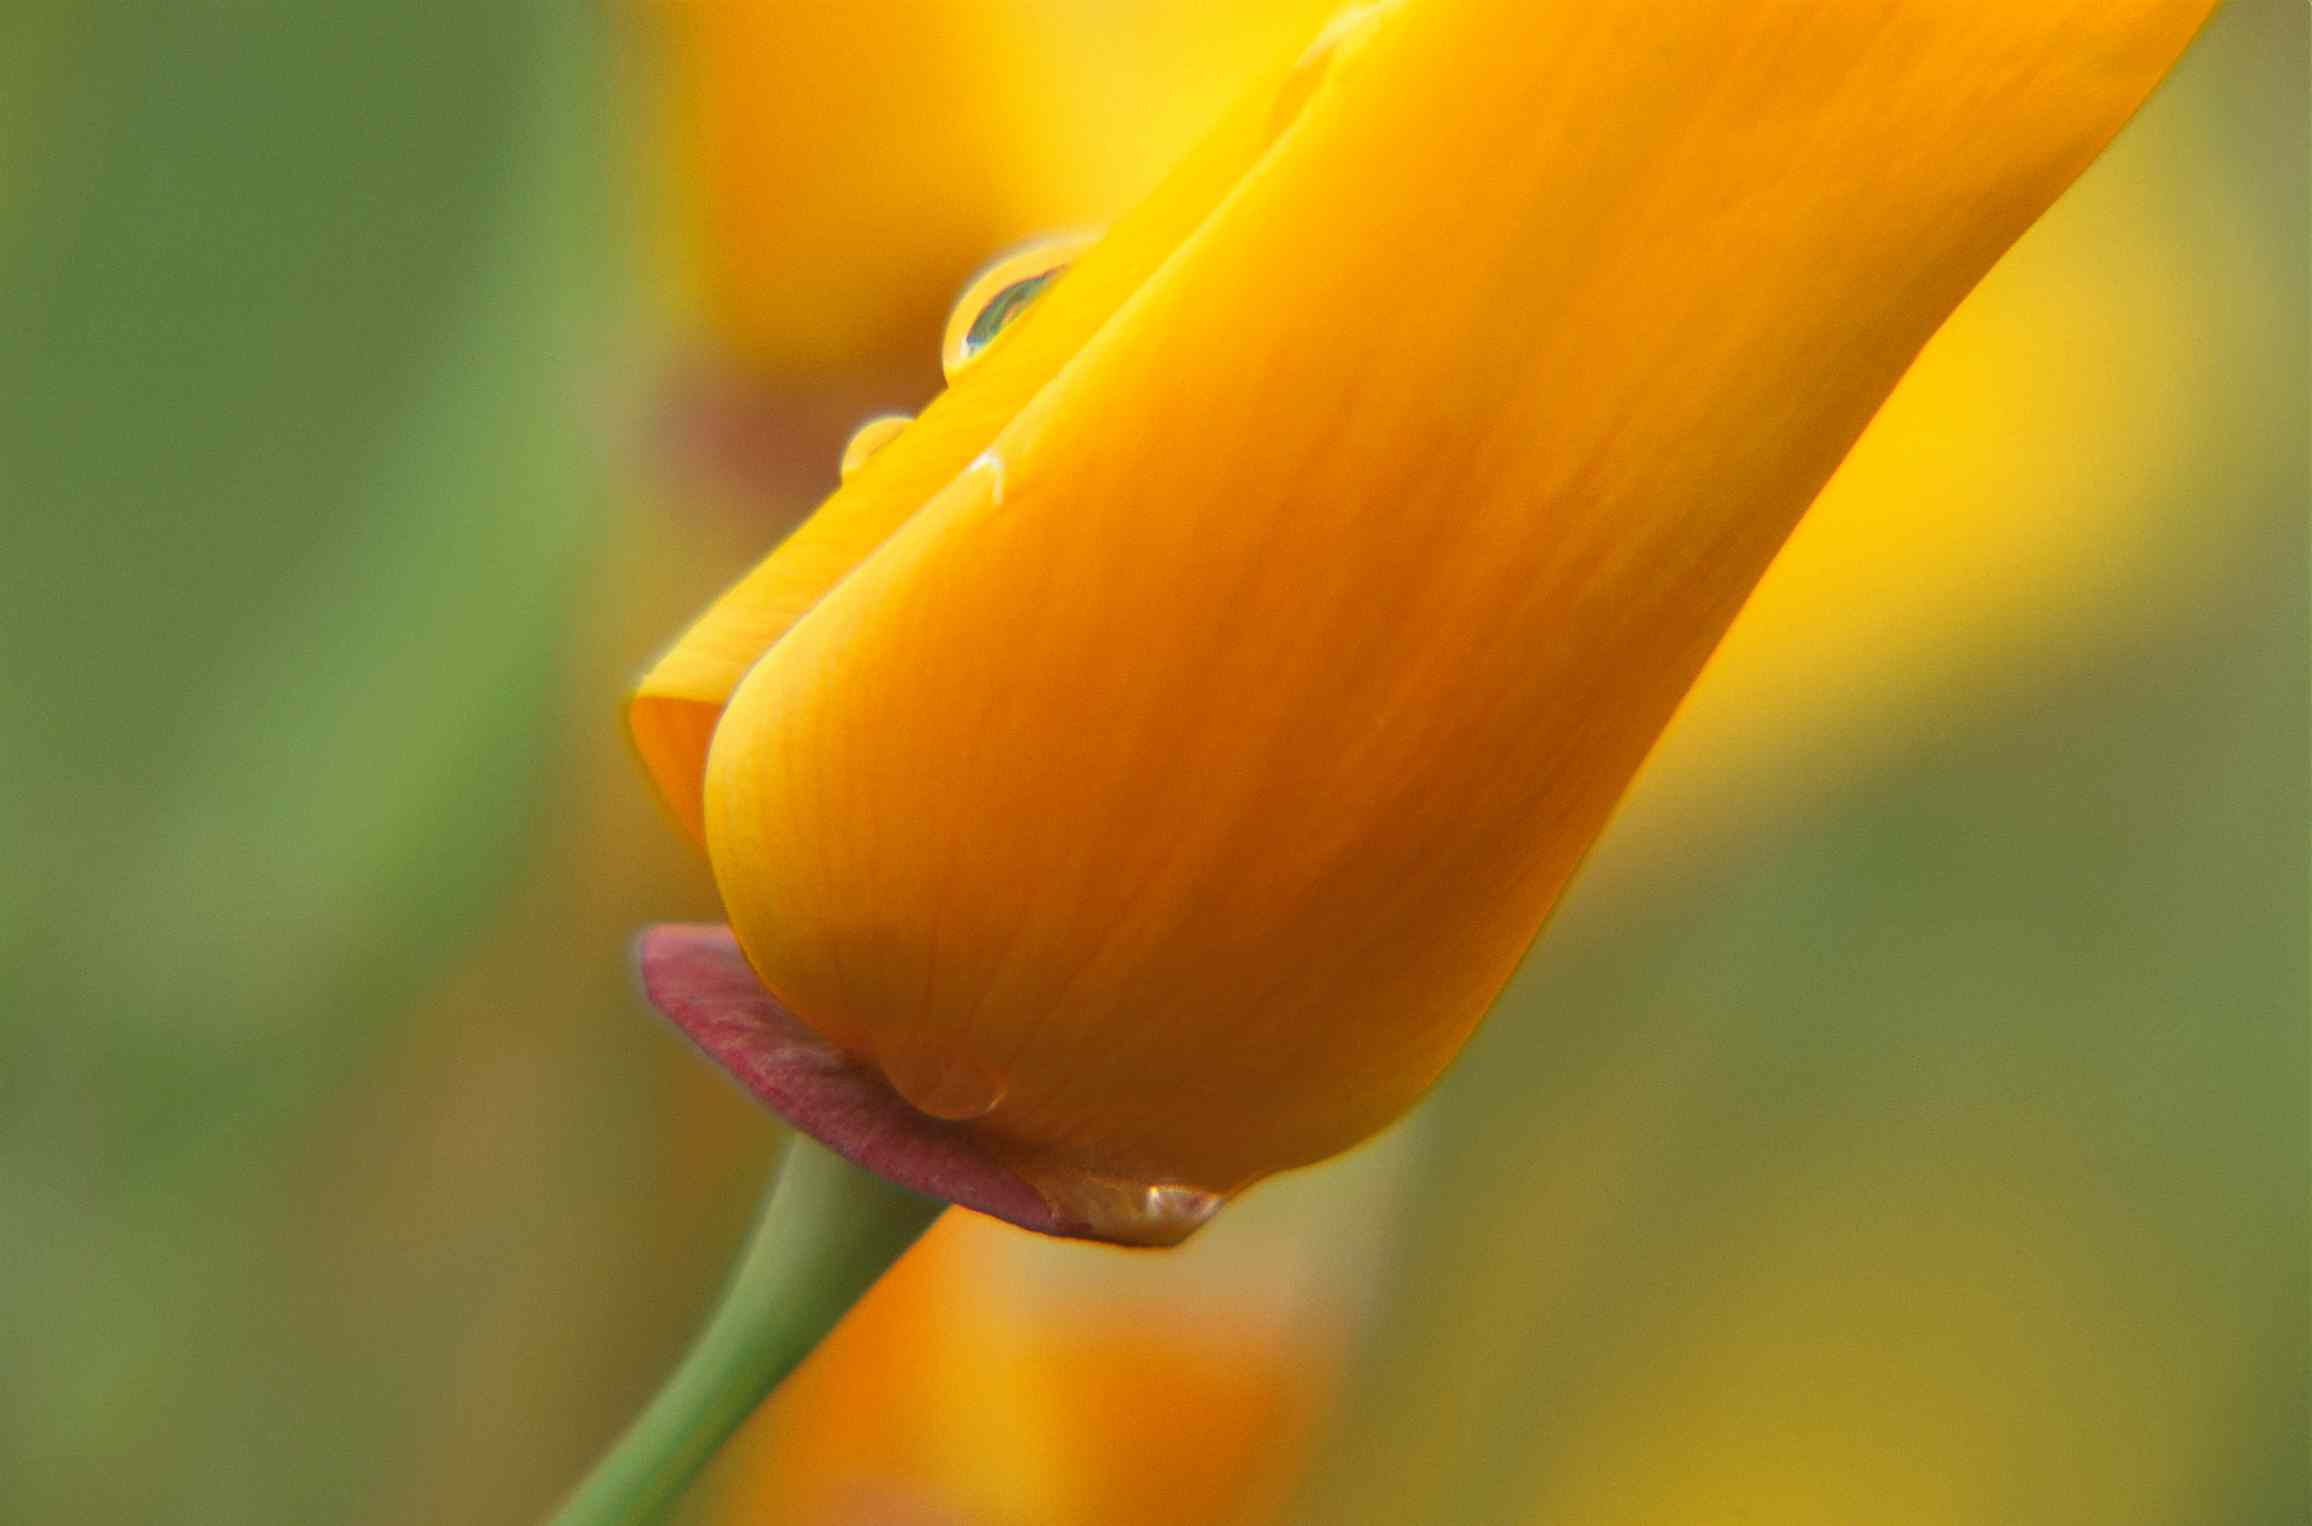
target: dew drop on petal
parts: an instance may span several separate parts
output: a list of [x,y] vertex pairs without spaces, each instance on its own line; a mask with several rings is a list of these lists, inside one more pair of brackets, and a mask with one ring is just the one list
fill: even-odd
[[989,490],[991,502],[998,507],[1004,505],[1006,482],[1005,467],[1002,457],[992,448],[983,452],[967,465],[966,471],[985,473],[990,479]]
[[1271,116],[1270,137],[1280,136],[1298,119],[1344,49],[1367,36],[1388,8],[1385,0],[1352,6],[1334,15],[1300,58],[1280,90]]
[[1202,1225],[1214,1215],[1225,1200],[1223,1195],[1184,1184],[1166,1183],[1141,1188],[1137,1217],[1151,1226],[1160,1226],[1163,1233],[1182,1233]]
[[951,383],[1065,271],[1068,265],[1095,241],[1091,235],[1071,234],[1043,239],[999,260],[967,286],[950,317],[942,344],[942,369]]
[[851,434],[842,451],[839,468],[841,477],[847,480],[873,455],[905,429],[913,421],[910,415],[890,414],[873,417],[862,424]]
[[1063,1220],[1087,1227],[1095,1237],[1122,1244],[1157,1247],[1179,1244],[1214,1216],[1231,1194],[1180,1182],[1143,1180],[1102,1175],[1062,1166],[1024,1152],[1007,1156],[1005,1161],[1051,1205]]
[[963,1055],[926,1049],[922,1051],[900,1051],[880,1056],[877,1062],[892,1086],[913,1108],[932,1117],[950,1121],[965,1121],[984,1117],[996,1110],[1006,1091],[1005,1081],[994,1069]]

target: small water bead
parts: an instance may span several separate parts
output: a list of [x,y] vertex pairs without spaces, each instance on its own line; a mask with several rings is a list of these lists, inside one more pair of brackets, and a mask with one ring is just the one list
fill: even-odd
[[942,366],[951,384],[969,364],[1017,320],[1094,240],[1093,235],[1071,234],[1047,238],[1003,258],[983,272],[967,288],[951,314],[942,344]]
[[1389,0],[1379,0],[1375,3],[1356,5],[1335,14],[1305,51],[1280,90],[1272,113],[1270,131],[1272,137],[1279,136],[1295,122],[1330,72],[1344,48],[1353,47],[1369,35],[1389,7]]
[[853,431],[843,448],[839,466],[840,476],[847,480],[873,455],[903,431],[913,421],[910,415],[890,414],[872,417]]
[[985,1117],[999,1106],[1007,1088],[1003,1078],[987,1067],[961,1055],[928,1050],[922,1052],[898,1051],[879,1057],[880,1066],[893,1088],[915,1109],[934,1118],[959,1122]]
[[1159,1248],[1179,1244],[1213,1217],[1230,1194],[1181,1183],[1105,1177],[1054,1165],[1027,1154],[1018,1154],[1007,1161],[1066,1221],[1088,1226],[1098,1237],[1125,1244]]
[[1207,1222],[1225,1202],[1224,1195],[1183,1184],[1157,1184],[1140,1189],[1137,1218],[1142,1223],[1167,1234],[1182,1234]]
[[965,469],[967,473],[974,472],[984,474],[989,480],[989,492],[992,503],[1000,508],[1005,502],[1006,477],[1003,459],[992,447],[972,460]]

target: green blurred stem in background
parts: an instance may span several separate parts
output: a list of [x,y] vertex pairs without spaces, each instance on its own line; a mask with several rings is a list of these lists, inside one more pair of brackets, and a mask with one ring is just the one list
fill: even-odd
[[555,1526],[617,1526],[657,1520],[717,1449],[926,1229],[947,1204],[892,1185],[795,1134],[719,1308],[670,1379],[554,1518]]

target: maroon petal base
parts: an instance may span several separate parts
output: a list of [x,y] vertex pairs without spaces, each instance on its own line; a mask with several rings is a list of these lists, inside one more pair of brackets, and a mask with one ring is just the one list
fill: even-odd
[[812,1033],[760,984],[727,927],[709,924],[661,924],[645,929],[634,945],[640,982],[647,999],[709,1058],[780,1119],[859,1166],[903,1187],[1051,1236],[1107,1240],[1088,1226],[1064,1218],[1027,1182],[995,1159],[962,1128],[914,1110],[874,1071],[858,1064]]

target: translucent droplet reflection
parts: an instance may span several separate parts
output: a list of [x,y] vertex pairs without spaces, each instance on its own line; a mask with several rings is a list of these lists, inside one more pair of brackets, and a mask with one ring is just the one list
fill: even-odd
[[892,414],[874,417],[861,424],[848,438],[841,455],[839,469],[842,478],[848,479],[874,454],[904,430],[913,421],[910,415]]
[[1387,8],[1386,0],[1376,3],[1355,5],[1334,15],[1298,61],[1279,92],[1271,119],[1271,137],[1281,135],[1299,117],[1345,47],[1361,42],[1381,18]]
[[942,345],[942,367],[950,383],[1039,297],[1093,240],[1090,235],[1074,234],[1044,239],[997,262],[971,283],[951,314]]
[[1230,1195],[1182,1183],[1142,1181],[1092,1175],[1020,1154],[1009,1163],[1067,1222],[1087,1226],[1101,1238],[1124,1244],[1153,1247],[1177,1245],[1210,1220]]
[[996,1110],[1006,1090],[1004,1079],[993,1071],[959,1055],[926,1051],[922,1053],[897,1052],[881,1057],[880,1064],[889,1082],[912,1107],[932,1117],[952,1121],[965,1121],[984,1117]]

